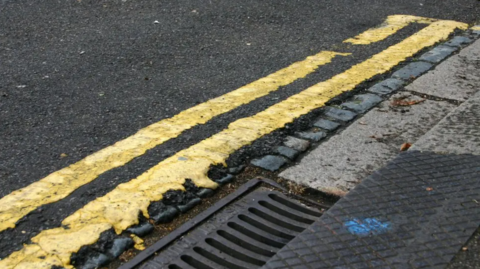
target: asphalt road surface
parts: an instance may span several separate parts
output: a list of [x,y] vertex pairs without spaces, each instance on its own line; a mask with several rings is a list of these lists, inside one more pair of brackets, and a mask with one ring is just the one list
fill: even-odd
[[314,1],[310,0],[182,1],[134,1],[130,0],[100,1],[73,0],[65,1],[17,1],[1,0],[0,8],[0,198],[4,197],[127,137],[152,124],[172,117],[187,109],[232,91],[322,51],[350,52],[352,57],[335,56],[328,66],[278,90],[218,116],[204,124],[196,124],[130,161],[101,173],[98,178],[79,187],[67,197],[54,204],[47,204],[37,208],[18,222],[15,229],[0,230],[0,258],[5,258],[41,231],[59,226],[62,220],[96,198],[104,195],[120,184],[138,176],[159,162],[223,130],[233,121],[253,115],[320,81],[325,80],[366,59],[425,27],[418,24],[408,26],[383,41],[364,47],[353,47],[341,42],[383,22],[390,15],[404,14],[471,24],[480,21],[480,3],[476,0],[413,1],[359,0]]

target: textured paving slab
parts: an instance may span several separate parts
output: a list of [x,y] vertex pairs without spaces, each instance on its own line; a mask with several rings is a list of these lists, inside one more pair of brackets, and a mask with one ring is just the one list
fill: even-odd
[[[404,95],[406,93],[400,93],[392,96],[390,100],[380,104],[379,108],[375,108],[353,123],[341,133],[334,136],[317,147],[298,164],[283,171],[279,176],[331,194],[343,195],[359,183],[364,178],[387,163],[397,155],[402,144],[406,142],[413,143],[456,107],[446,102],[439,102],[428,100],[413,106],[405,107],[390,107],[391,101]],[[419,97],[410,97],[404,100],[419,100]]]
[[431,151],[439,153],[455,153],[457,154],[468,153],[480,155],[480,92],[465,102],[443,119],[431,130],[414,144],[412,148],[413,149],[424,151]]
[[479,90],[480,80],[480,40],[478,40],[468,47],[462,50],[459,54],[455,55],[438,65],[434,70],[430,71],[425,75],[419,78],[405,88],[408,90],[444,98],[464,101],[474,94],[475,92]]
[[480,156],[468,155],[444,155],[411,151],[402,154],[388,165],[373,174],[338,202],[318,220],[279,251],[263,268],[422,268],[444,268],[478,227],[480,220],[480,179]]

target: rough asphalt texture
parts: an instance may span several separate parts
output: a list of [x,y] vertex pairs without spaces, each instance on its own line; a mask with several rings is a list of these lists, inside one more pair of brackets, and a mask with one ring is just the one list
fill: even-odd
[[[0,136],[0,163],[1,197],[81,159],[100,149],[132,134],[141,128],[177,113],[196,104],[230,91],[322,50],[347,50],[340,42],[380,23],[389,15],[407,14],[469,22],[477,21],[480,8],[476,0],[458,1],[371,1],[244,1],[232,4],[230,0],[202,2],[184,0],[172,2],[144,1],[19,1],[1,0],[0,5]],[[329,67],[282,89],[278,92],[217,118],[207,125],[197,127],[123,167],[104,174],[95,181],[79,189],[69,197],[54,206],[47,205],[34,212],[20,223],[17,231],[7,231],[0,234],[0,258],[4,257],[41,230],[58,226],[61,220],[93,199],[106,193],[120,183],[127,181],[177,151],[195,143],[226,127],[232,120],[253,114],[317,82],[330,77],[382,50],[418,30],[421,26],[410,26],[393,37],[370,46],[368,51],[360,47],[349,49],[353,54],[352,58],[335,60]]]
[[[160,2],[156,1],[43,1],[39,2],[3,0],[0,4],[0,41],[1,130],[1,176],[4,183],[0,196],[39,179],[133,133],[140,128],[223,93],[230,91],[322,49],[331,49],[332,45],[381,23],[389,14],[407,14],[469,22],[475,20],[480,8],[475,0],[465,1],[460,4],[456,1],[388,1],[338,1],[245,1],[233,4],[229,1],[211,1],[201,4],[195,1]],[[66,158],[59,158],[62,153],[68,154]]]

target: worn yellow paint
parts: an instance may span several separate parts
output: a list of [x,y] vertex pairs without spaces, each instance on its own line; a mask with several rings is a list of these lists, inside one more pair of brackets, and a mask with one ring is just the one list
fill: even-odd
[[144,240],[137,236],[133,234],[130,235],[130,236],[134,242],[134,248],[138,250],[143,250],[145,249]]
[[476,26],[474,26],[470,28],[471,30],[476,31],[480,31],[480,25]]
[[354,37],[355,38],[350,38],[344,41],[345,43],[349,43],[357,45],[365,45],[383,40],[393,34],[405,27],[411,23],[416,23],[429,24],[437,20],[434,19],[426,18],[414,16],[406,15],[392,15],[387,18],[385,22],[378,27],[370,29]]
[[44,178],[26,187],[13,192],[0,199],[0,231],[15,227],[15,223],[28,213],[42,205],[52,203],[64,198],[79,187],[90,182],[106,171],[123,165],[135,158],[143,154],[148,150],[168,140],[177,136],[182,132],[196,125],[204,123],[216,116],[248,103],[296,80],[304,77],[315,70],[320,66],[331,62],[334,57],[340,55],[345,56],[349,54],[327,51],[323,51],[315,55],[310,56],[303,60],[231,92],[186,110],[171,118],[160,121],[140,130],[135,134],[95,153],[78,162],[51,174]]
[[148,218],[147,208],[152,201],[161,200],[163,193],[170,189],[182,190],[186,178],[192,179],[198,187],[213,188],[217,185],[206,176],[211,165],[223,164],[230,154],[236,150],[273,131],[284,126],[298,117],[324,105],[327,101],[341,93],[354,89],[358,84],[379,74],[386,72],[399,63],[423,49],[445,39],[457,28],[466,28],[464,24],[451,21],[440,21],[433,23],[424,29],[365,61],[326,81],[317,84],[251,117],[240,119],[230,124],[228,128],[199,143],[177,153],[173,156],[161,162],[133,180],[120,185],[108,194],[93,201],[67,218],[62,223],[63,227],[43,231],[32,239],[32,244],[26,244],[23,249],[12,254],[0,262],[0,268],[46,268],[45,263],[68,267],[71,254],[77,251],[83,246],[98,239],[101,232],[113,228],[118,233],[138,223],[138,215],[141,211]]

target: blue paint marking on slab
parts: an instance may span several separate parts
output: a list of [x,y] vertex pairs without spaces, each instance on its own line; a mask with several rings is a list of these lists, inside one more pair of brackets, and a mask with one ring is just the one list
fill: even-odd
[[345,222],[345,226],[350,233],[357,235],[371,235],[371,234],[375,235],[385,233],[391,229],[391,224],[388,222],[382,222],[374,218],[359,219],[356,218]]

